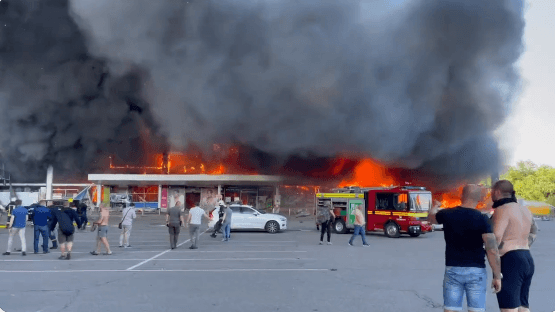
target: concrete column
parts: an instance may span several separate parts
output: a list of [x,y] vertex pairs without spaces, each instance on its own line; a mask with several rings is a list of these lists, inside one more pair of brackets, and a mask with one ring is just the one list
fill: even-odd
[[279,213],[280,209],[281,203],[277,203],[278,201],[281,202],[281,200],[279,192],[279,186],[276,186],[275,191],[274,202],[274,206],[273,213]]
[[100,207],[101,199],[103,198],[101,197],[102,191],[102,185],[101,181],[98,181],[97,186],[96,184],[97,190],[97,208]]
[[46,188],[46,200],[52,200],[52,191],[53,173],[53,166],[49,165],[47,169]]
[[218,185],[218,195],[222,195],[222,186],[220,185]]
[[158,185],[158,208],[161,209],[162,189],[162,185]]

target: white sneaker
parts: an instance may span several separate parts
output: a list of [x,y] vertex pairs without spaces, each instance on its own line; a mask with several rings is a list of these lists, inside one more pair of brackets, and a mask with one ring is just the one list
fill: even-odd
[[332,243],[331,242],[327,242],[327,245],[332,245]]
[[323,245],[323,242],[321,241],[320,240],[319,245]]

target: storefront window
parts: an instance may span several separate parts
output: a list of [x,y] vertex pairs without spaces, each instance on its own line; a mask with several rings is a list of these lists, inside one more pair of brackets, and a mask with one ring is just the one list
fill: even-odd
[[158,202],[158,186],[132,186],[134,187],[130,187],[130,193],[132,196],[132,201],[135,202]]

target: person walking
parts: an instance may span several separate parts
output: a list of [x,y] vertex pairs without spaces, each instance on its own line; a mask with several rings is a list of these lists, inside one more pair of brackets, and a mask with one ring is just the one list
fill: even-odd
[[87,204],[83,202],[81,202],[78,206],[77,212],[81,220],[81,224],[82,224],[81,230],[85,231],[88,222],[87,213]]
[[93,255],[99,255],[101,251],[101,245],[105,245],[106,253],[103,255],[112,255],[107,237],[108,231],[109,219],[110,213],[108,207],[102,202],[99,207],[100,209],[100,215],[98,220],[93,223],[93,226],[96,225],[98,226],[96,244],[96,250],[89,252]]
[[466,185],[463,189],[461,199],[461,206],[454,208],[439,210],[439,204],[434,205],[428,216],[428,221],[434,224],[443,224],[444,237],[446,245],[445,258],[445,270],[443,284],[444,312],[461,311],[463,307],[463,299],[466,293],[468,311],[485,311],[486,307],[487,275],[485,260],[486,254],[493,274],[492,288],[498,293],[501,289],[501,282],[502,278],[499,253],[489,218],[476,209],[483,196],[481,187],[474,185]]
[[218,220],[214,226],[214,230],[212,234],[210,236],[214,238],[216,238],[217,234],[221,229],[223,233],[223,231],[222,224],[226,206],[225,205],[225,204],[221,199],[219,203],[218,215],[219,219]]
[[22,206],[22,200],[15,200],[15,208],[11,212],[10,219],[8,225],[9,233],[7,251],[2,255],[10,255],[13,242],[13,237],[18,234],[21,242],[22,256],[26,256],[26,245],[25,230],[26,224],[28,217],[28,210]]
[[81,221],[77,213],[73,209],[69,207],[70,202],[64,202],[64,207],[60,210],[61,209],[52,210],[53,215],[52,217],[52,221],[50,225],[50,231],[54,230],[58,223],[58,239],[60,246],[61,256],[57,259],[64,260],[71,260],[71,253],[74,239],[74,235],[75,229],[73,223],[76,222],[78,229],[81,225]]
[[121,223],[121,227],[122,231],[120,235],[119,247],[131,248],[130,247],[129,239],[132,227],[133,220],[136,218],[135,206],[132,202],[127,207],[122,210],[123,217]]
[[529,293],[532,280],[535,270],[535,264],[530,249],[536,238],[537,232],[537,226],[530,211],[525,207],[518,203],[512,183],[506,180],[500,180],[494,184],[491,195],[493,203],[494,212],[492,218],[494,235],[499,248],[501,267],[501,275],[503,279],[503,287],[496,295],[501,312],[530,312]]
[[39,241],[41,235],[44,243],[42,245],[43,249],[43,253],[49,253],[48,246],[48,242],[50,234],[48,219],[52,217],[51,213],[49,209],[45,207],[46,201],[42,200],[39,201],[39,205],[35,207],[34,212],[34,216],[33,220],[34,226],[34,252],[36,255],[39,251]]
[[176,201],[175,206],[167,210],[166,217],[166,226],[168,227],[170,243],[171,250],[177,248],[177,243],[179,238],[180,228],[185,225],[184,218],[182,214],[182,206],[180,201]]
[[222,241],[229,241],[230,237],[230,233],[232,216],[233,213],[231,208],[229,206],[223,206],[225,207],[224,212],[224,216],[223,214],[222,219],[223,237]]
[[58,210],[59,208],[51,202],[51,205],[47,206],[50,212],[50,216],[48,219],[48,224],[49,238],[51,242],[52,240],[52,247],[49,248],[51,249],[57,249],[58,247],[57,238],[56,236],[57,230],[55,231],[50,230],[54,213],[54,210]]
[[354,232],[348,243],[351,247],[353,242],[356,236],[359,235],[362,237],[363,246],[368,247],[369,245],[366,240],[365,235],[365,231],[364,227],[366,223],[364,216],[362,212],[362,206],[361,204],[357,204],[355,210],[355,220],[354,225],[355,227]]
[[210,220],[211,218],[207,215],[203,209],[199,207],[198,201],[195,206],[195,207],[191,208],[188,215],[186,224],[187,223],[189,227],[190,238],[192,243],[192,245],[188,248],[193,249],[198,249],[198,243],[200,232],[200,228],[202,221],[203,216]]
[[320,240],[319,244],[322,245],[323,243],[324,234],[327,232],[327,244],[332,246],[331,239],[331,225],[333,224],[333,220],[335,220],[335,215],[332,208],[331,202],[324,207],[319,209],[317,219],[318,224],[321,226],[321,231]]

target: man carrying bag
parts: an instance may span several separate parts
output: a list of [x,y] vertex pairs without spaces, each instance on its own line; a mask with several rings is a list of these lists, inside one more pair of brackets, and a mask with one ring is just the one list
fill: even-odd
[[122,231],[120,235],[120,240],[119,247],[130,248],[129,239],[133,221],[136,217],[135,207],[132,202],[128,207],[124,208],[122,212],[124,216],[118,226]]

